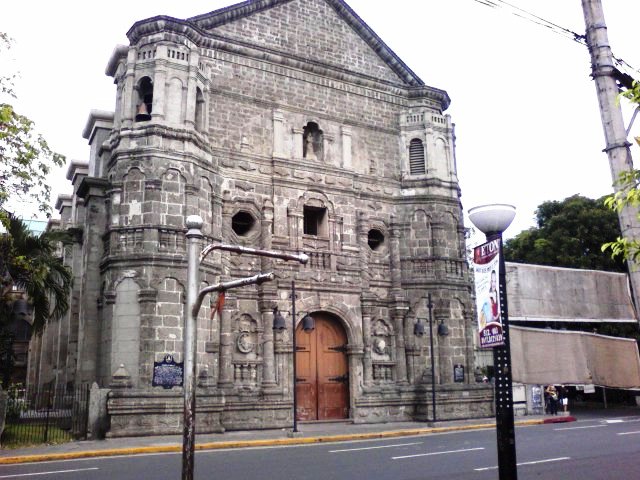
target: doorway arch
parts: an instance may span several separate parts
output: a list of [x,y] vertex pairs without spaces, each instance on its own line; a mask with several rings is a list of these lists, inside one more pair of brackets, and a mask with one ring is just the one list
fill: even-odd
[[297,409],[296,416],[298,420],[338,420],[348,418],[349,410],[349,376],[347,350],[347,334],[339,319],[330,313],[322,312],[318,312],[311,314],[315,321],[315,329],[310,332],[303,332],[300,323],[296,329],[296,339],[297,351],[295,357],[297,373],[297,380],[295,385],[297,398]]

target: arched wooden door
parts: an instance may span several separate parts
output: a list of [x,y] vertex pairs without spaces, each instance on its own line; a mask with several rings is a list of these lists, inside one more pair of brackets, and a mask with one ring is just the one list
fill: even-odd
[[315,321],[315,329],[310,332],[303,332],[299,325],[296,331],[296,339],[297,349],[296,356],[297,380],[296,384],[297,404],[297,420],[320,420],[343,419],[348,418],[349,406],[349,382],[348,365],[346,351],[347,339],[346,332],[337,319],[329,315],[323,314],[312,314]]

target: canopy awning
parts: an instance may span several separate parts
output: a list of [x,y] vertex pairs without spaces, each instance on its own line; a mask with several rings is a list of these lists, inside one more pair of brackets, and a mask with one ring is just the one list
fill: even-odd
[[592,384],[615,388],[640,388],[640,357],[636,340],[632,339],[613,337],[584,332],[519,327],[512,325],[509,330],[513,381],[528,384]]

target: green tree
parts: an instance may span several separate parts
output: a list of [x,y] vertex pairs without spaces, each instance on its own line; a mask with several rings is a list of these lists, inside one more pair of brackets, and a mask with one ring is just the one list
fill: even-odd
[[36,331],[40,331],[49,320],[57,320],[67,312],[72,280],[71,272],[63,263],[57,252],[58,244],[71,240],[66,232],[58,231],[47,231],[35,236],[23,221],[7,212],[3,224],[7,231],[0,235],[0,277],[3,283],[0,300],[0,321],[6,325],[10,317],[12,299],[11,286],[25,292],[29,302],[33,308],[33,321],[32,328]]
[[606,242],[614,239],[621,234],[617,215],[604,205],[604,198],[594,200],[578,195],[573,195],[561,201],[546,201],[539,205],[536,211],[536,226],[522,232],[515,237],[505,242],[504,253],[507,261],[563,267],[615,271],[625,271],[625,265],[622,259],[614,259],[602,253],[601,246]]
[[[54,167],[63,166],[65,157],[52,151],[44,138],[34,130],[34,123],[27,117],[16,112],[11,104],[5,101],[15,99],[13,88],[15,75],[12,76],[0,76],[0,210],[5,208],[7,202],[12,198],[19,198],[24,201],[28,199],[36,203],[40,212],[50,217],[50,196],[51,188],[47,181],[47,176]],[[4,33],[0,32],[0,53],[9,49],[11,45],[9,37]]]
[[[616,212],[622,211],[625,207],[629,206],[635,208],[640,208],[640,170],[633,170],[621,174],[618,183],[620,190],[616,193],[606,198],[605,203],[609,208]],[[616,240],[605,243],[602,247],[603,252],[609,251],[612,257],[632,260],[637,263],[640,259],[640,239],[631,239],[618,236]],[[621,97],[625,98],[633,104],[640,106],[640,82],[634,80],[632,84],[632,88],[621,93]],[[634,139],[640,146],[640,135]]]

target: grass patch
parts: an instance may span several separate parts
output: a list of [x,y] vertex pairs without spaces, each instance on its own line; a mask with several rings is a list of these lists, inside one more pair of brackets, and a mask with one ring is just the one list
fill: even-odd
[[45,428],[45,424],[37,423],[30,423],[28,424],[6,424],[2,436],[0,444],[5,448],[9,449],[46,444],[57,444],[69,442],[73,440],[70,430],[64,430],[54,425],[49,425],[47,431],[47,441],[44,440]]

